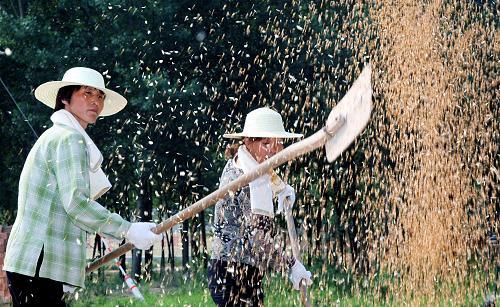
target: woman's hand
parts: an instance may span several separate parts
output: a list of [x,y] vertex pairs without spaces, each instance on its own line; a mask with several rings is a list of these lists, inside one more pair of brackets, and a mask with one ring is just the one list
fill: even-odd
[[306,270],[306,269],[300,261],[296,260],[294,265],[292,266],[291,270],[290,279],[292,282],[295,290],[299,290],[300,288],[300,281],[304,279],[307,286],[313,285],[312,284],[312,276],[311,272]]
[[161,241],[164,236],[156,234],[151,231],[156,225],[155,223],[145,222],[135,222],[137,223],[132,223],[126,235],[125,236],[127,240],[131,243],[137,248],[143,250],[149,249],[154,243]]
[[295,192],[293,188],[289,185],[286,185],[285,189],[278,194],[278,205],[277,214],[281,213],[283,211],[284,207],[284,202],[287,197],[289,202],[289,207],[292,208],[295,201]]

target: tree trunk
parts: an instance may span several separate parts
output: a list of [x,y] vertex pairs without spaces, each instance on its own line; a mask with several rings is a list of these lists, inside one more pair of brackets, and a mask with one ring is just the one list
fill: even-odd
[[169,255],[170,259],[171,271],[173,272],[175,268],[175,244],[173,230],[171,227],[170,232],[170,238],[171,238],[169,246]]
[[172,260],[173,255],[171,251],[171,240],[173,240],[173,238],[170,233],[171,233],[171,231],[167,231],[165,235],[167,248],[167,263],[171,263],[171,258]]
[[149,249],[145,250],[145,256],[144,258],[146,275],[145,277],[148,282],[152,280],[153,268],[153,247],[152,247]]
[[134,248],[132,251],[132,273],[131,271],[132,276],[137,283],[139,283],[142,277],[142,269],[141,271],[142,263],[141,265],[142,259],[142,250]]
[[[152,195],[151,186],[148,180],[146,178],[143,180],[144,188],[144,197],[143,201],[145,206],[144,205],[144,210],[141,214],[141,222],[152,222]],[[153,260],[153,247],[144,251],[145,256],[144,262],[144,266],[146,275],[146,281],[150,281],[152,276]]]
[[[199,246],[199,252],[202,259],[203,265],[203,266],[206,270],[208,262],[208,257],[207,252],[208,250],[207,246],[206,233],[206,229],[205,212],[204,210],[199,213],[198,217],[199,229],[200,233],[198,246]],[[200,179],[203,177],[201,170],[201,167],[197,166],[197,178]],[[199,199],[195,199],[196,202]]]
[[198,236],[197,234],[198,216],[197,216],[191,219],[190,235],[191,241],[191,256],[194,261],[194,259],[198,260],[199,256],[199,242],[197,242],[197,238]]
[[[152,219],[152,197],[151,188],[146,174],[141,177],[141,189],[138,196],[137,205],[139,213],[139,220],[142,222],[150,222]],[[139,281],[139,278],[142,278],[142,272],[141,268],[142,258],[142,251],[134,248],[133,253],[133,267],[132,271],[135,278]],[[146,278],[150,279],[152,272],[152,249],[150,249],[145,251],[145,262]]]
[[[161,250],[160,269],[160,280],[162,280],[165,275],[165,265],[166,267],[165,258],[165,239],[167,235],[167,233],[164,234],[166,235],[162,238],[161,245]],[[167,239],[167,243],[168,245],[168,241]]]
[[182,265],[184,269],[187,269],[187,266],[189,262],[189,220],[185,220],[182,224],[181,234],[182,246]]
[[24,16],[23,4],[21,0],[18,0],[19,13],[19,17],[21,18],[25,17]]
[[204,211],[201,211],[199,215],[200,222],[201,238],[201,248],[203,261],[203,265],[205,269],[207,268],[208,260],[208,252],[206,236],[206,227],[205,216]]
[[[93,258],[98,258],[103,256],[104,254],[104,250],[100,235],[96,233],[95,237],[93,251]],[[99,269],[97,274],[99,279],[103,279],[104,277],[104,273],[102,268],[100,269]]]
[[[126,272],[127,268],[126,261],[126,254],[124,254],[120,256],[119,261],[120,259],[120,264],[124,271]],[[125,244],[125,239],[121,242],[120,246],[121,245]],[[118,273],[121,278],[121,272],[118,272]]]
[[[310,267],[312,263],[312,249],[311,244],[313,241],[313,228],[312,226],[308,226],[307,229],[307,242],[309,242],[309,245],[305,248],[307,248],[307,256],[308,254],[307,261],[307,267]],[[307,220],[305,217],[304,221],[311,219],[309,218],[311,217],[307,216]],[[308,222],[304,225],[309,225],[309,222]],[[311,210],[313,209],[309,208],[310,211],[313,211]]]
[[321,250],[323,245],[322,242],[322,229],[323,225],[322,218],[322,206],[318,206],[318,208],[316,208],[317,212],[315,220],[316,220],[315,235],[314,241],[315,245],[315,256],[321,256],[323,251]]

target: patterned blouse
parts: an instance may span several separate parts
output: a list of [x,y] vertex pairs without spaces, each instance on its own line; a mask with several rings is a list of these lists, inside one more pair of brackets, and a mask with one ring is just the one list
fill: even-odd
[[[277,225],[274,223],[273,219],[267,216],[255,214],[251,213],[250,194],[250,187],[247,185],[235,193],[228,195],[217,203],[215,207],[214,220],[214,238],[212,244],[212,259],[242,263],[258,267],[263,269],[271,267],[278,271],[290,266],[294,263],[291,257],[286,256],[283,241],[280,236]],[[227,162],[220,179],[220,185],[221,187],[233,181],[243,174],[243,170],[237,167],[233,159],[231,159]]]

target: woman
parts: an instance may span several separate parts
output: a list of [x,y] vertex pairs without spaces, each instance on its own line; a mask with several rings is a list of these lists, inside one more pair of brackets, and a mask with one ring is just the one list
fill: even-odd
[[[278,195],[278,208],[282,208],[284,199],[289,198],[292,203],[295,199],[294,190],[288,185],[277,195],[273,195],[273,185],[269,174],[252,181],[249,185],[219,201],[215,206],[214,221],[214,235],[211,259],[208,271],[208,279],[211,295],[217,306],[262,306],[264,297],[262,289],[262,280],[264,272],[269,266],[279,270],[285,267],[290,269],[290,278],[298,291],[300,280],[305,279],[308,285],[312,284],[311,275],[298,260],[286,256],[284,248],[276,244],[280,241],[273,221],[274,213],[273,198]],[[234,156],[228,160],[220,179],[220,186],[224,186],[244,174],[249,172],[259,164],[283,149],[283,138],[301,138],[300,134],[288,133],[284,129],[281,117],[278,113],[268,108],[259,108],[249,113],[246,118],[243,132],[223,135],[227,138],[242,139],[242,145],[238,147]]]
[[48,106],[55,109],[51,119],[54,125],[42,134],[32,148],[26,160],[20,178],[17,216],[8,241],[3,270],[7,271],[10,292],[15,306],[28,305],[64,306],[63,291],[68,286],[84,287],[86,254],[86,232],[103,234],[119,239],[126,238],[138,248],[147,249],[155,242],[161,240],[162,236],[154,234],[151,230],[155,223],[131,223],[101,206],[94,200],[108,190],[110,185],[101,168],[102,155],[85,131],[88,125],[95,123],[99,115],[104,116],[115,114],[124,108],[127,102],[125,98],[113,91],[106,88],[101,74],[94,70],[82,67],[75,67],[67,71],[61,81],[53,81],[42,84],[35,90],[35,97]]

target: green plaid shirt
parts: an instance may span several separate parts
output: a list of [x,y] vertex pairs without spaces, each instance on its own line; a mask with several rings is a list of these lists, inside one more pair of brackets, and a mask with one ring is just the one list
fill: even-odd
[[41,135],[27,157],[19,182],[18,213],[8,241],[3,270],[31,276],[35,275],[37,261],[43,247],[44,253],[43,262],[40,269],[39,276],[77,286],[84,287],[86,259],[86,232],[105,234],[118,239],[122,238],[130,226],[129,222],[124,220],[117,214],[113,214],[96,202],[90,199],[89,166],[89,157],[83,136],[75,130],[67,126],[55,125]]

